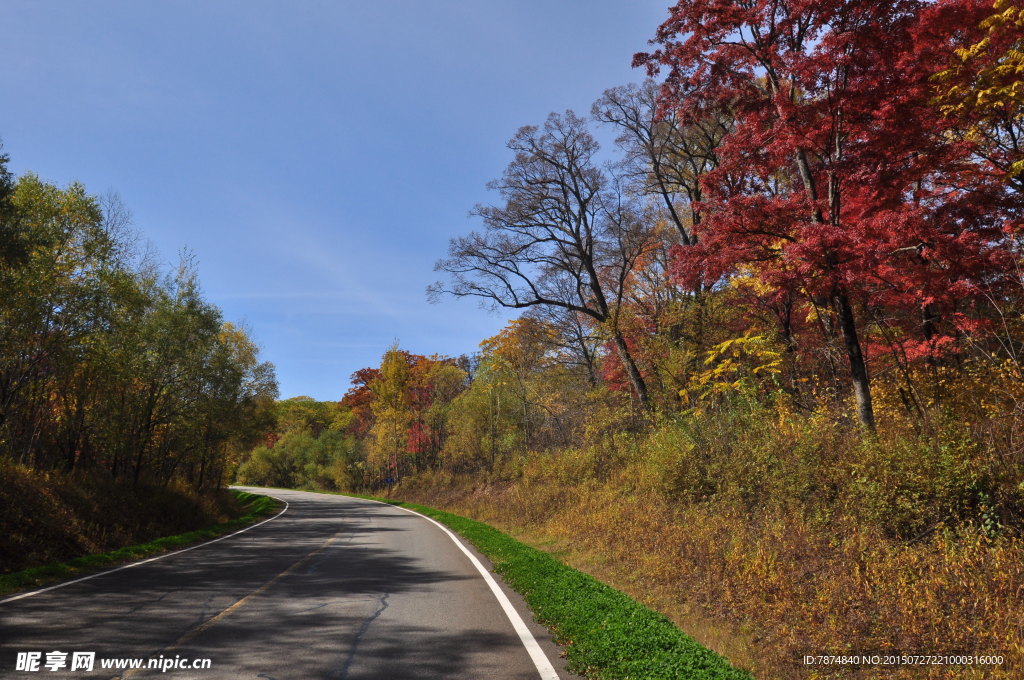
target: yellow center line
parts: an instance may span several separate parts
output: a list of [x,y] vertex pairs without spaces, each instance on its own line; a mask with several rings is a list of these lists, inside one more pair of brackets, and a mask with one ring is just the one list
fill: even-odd
[[[291,573],[299,567],[324,550],[328,545],[334,541],[341,532],[338,532],[312,551],[307,554],[252,592],[248,594],[199,625],[189,630],[169,646],[163,649],[161,653],[175,650],[195,638],[244,605],[248,601],[264,592],[282,578]],[[114,676],[110,680],[116,680],[129,678],[145,668],[129,670],[120,675]]]

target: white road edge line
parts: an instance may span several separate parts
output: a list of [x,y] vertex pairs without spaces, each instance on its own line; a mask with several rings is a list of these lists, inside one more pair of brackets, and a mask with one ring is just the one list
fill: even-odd
[[542,680],[559,680],[559,676],[527,626],[506,595],[497,584],[491,574],[453,532],[436,520],[404,507],[393,505],[379,501],[373,501],[416,515],[434,524],[447,534],[451,539],[469,559],[481,575],[498,601],[514,628],[536,667]]
[[268,496],[285,503],[285,507],[275,516],[232,533],[197,545],[125,565],[109,570],[82,577],[37,590],[24,593],[15,596],[0,600],[0,605],[68,586],[77,583],[138,566],[203,547],[222,541],[260,526],[276,519],[285,513],[289,507],[289,503],[280,497]]

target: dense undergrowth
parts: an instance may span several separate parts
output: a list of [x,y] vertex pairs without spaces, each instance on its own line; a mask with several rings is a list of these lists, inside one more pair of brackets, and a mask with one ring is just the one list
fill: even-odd
[[[32,585],[47,576],[68,575],[76,570],[139,557],[179,546],[245,523],[270,510],[265,498],[223,490],[200,495],[176,485],[132,484],[92,476],[41,474],[0,459],[0,578],[3,588]],[[25,574],[26,569],[66,562],[54,572],[52,567],[38,573]],[[8,578],[11,574],[21,574],[16,583]]]
[[[997,449],[978,439],[976,429],[949,423],[938,436],[908,432],[886,432],[875,436],[842,430],[826,420],[792,415],[737,402],[713,417],[669,419],[643,433],[619,433],[598,437],[585,445],[511,461],[493,474],[420,473],[403,481],[395,495],[459,512],[564,551],[566,558],[670,616],[686,631],[762,678],[842,677],[873,678],[1017,677],[1024,664],[1024,550],[1019,524],[1024,490],[1018,478],[989,475]],[[805,654],[885,653],[1003,655],[1002,666],[808,669],[800,661]]]

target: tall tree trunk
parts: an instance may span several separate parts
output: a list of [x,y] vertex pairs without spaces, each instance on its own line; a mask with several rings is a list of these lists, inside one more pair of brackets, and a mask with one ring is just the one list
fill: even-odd
[[836,308],[850,366],[852,380],[857,407],[858,418],[861,424],[871,431],[875,431],[875,425],[869,379],[866,363],[863,355],[856,328],[853,310],[846,292],[837,292],[834,297]]
[[[833,299],[839,319],[851,371],[851,375],[859,420],[862,425],[871,431],[875,431],[875,426],[869,378],[859,339],[852,308],[846,293],[840,290],[833,294]],[[813,221],[820,223],[825,221],[821,211],[817,206],[818,191],[811,172],[807,154],[802,150],[797,152],[796,159],[799,172],[806,191],[814,207],[811,216]],[[830,212],[830,219],[834,228],[839,228],[839,194],[838,183],[834,175],[830,172],[828,185]],[[840,137],[836,135],[836,156],[840,155]]]
[[616,330],[614,333],[614,341],[621,361],[627,373],[634,392],[643,408],[647,409],[650,405],[648,392],[646,384],[639,370],[628,349],[627,343],[621,333]]

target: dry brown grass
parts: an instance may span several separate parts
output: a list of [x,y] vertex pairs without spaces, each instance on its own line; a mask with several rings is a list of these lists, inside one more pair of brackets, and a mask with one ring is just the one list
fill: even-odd
[[[913,529],[930,520],[929,507],[961,507],[956,482],[922,463],[912,489],[922,507],[907,509],[902,489],[869,501],[860,478],[846,473],[881,455],[918,455],[906,447],[844,445],[845,464],[834,451],[816,467],[808,463],[806,433],[790,430],[788,443],[783,432],[763,433],[761,443],[771,440],[774,453],[760,451],[741,464],[748,468],[778,455],[789,462],[751,471],[715,466],[714,441],[699,453],[713,466],[717,491],[702,498],[679,488],[678,476],[693,473],[666,451],[664,434],[621,448],[612,473],[593,474],[594,452],[570,451],[540,455],[502,482],[440,473],[407,481],[397,496],[489,522],[538,547],[544,548],[671,617],[681,628],[706,645],[763,678],[1024,678],[1024,541],[1008,530],[993,535],[966,513],[956,522],[936,523],[924,535],[907,538],[877,518],[893,518]],[[914,667],[811,670],[799,661],[806,654],[894,653],[1004,655],[1002,667],[918,666]],[[801,459],[807,470],[790,478]],[[831,446],[840,446],[832,435],[823,439]],[[881,470],[874,479],[888,479]]]

